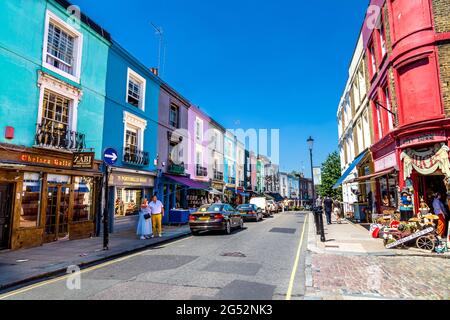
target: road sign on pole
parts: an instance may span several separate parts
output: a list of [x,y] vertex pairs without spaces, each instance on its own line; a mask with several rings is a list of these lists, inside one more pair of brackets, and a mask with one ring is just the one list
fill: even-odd
[[104,152],[103,155],[103,159],[106,164],[110,166],[112,166],[117,162],[118,158],[118,153],[115,149],[111,148],[107,148]]

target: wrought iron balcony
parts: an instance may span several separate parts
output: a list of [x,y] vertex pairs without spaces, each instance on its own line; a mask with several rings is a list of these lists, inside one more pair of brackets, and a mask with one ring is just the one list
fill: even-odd
[[229,177],[228,179],[228,183],[234,185],[236,184],[236,179],[233,177]]
[[168,173],[171,174],[180,175],[184,175],[185,173],[185,168],[183,164],[181,165],[174,164],[170,164],[168,168]]
[[139,150],[135,148],[126,147],[125,149],[124,147],[124,153],[123,162],[129,164],[137,166],[145,166],[149,165],[150,161],[149,160],[149,153],[144,151]]
[[35,145],[40,147],[44,147],[60,149],[71,150],[80,150],[85,149],[85,135],[77,132],[61,128],[57,128],[53,125],[37,124],[37,128],[35,138]]
[[214,170],[214,180],[224,181],[223,180],[224,176],[223,172],[220,172],[216,170]]
[[207,168],[203,167],[199,165],[197,165],[196,170],[196,175],[199,177],[207,177],[208,173],[208,172]]

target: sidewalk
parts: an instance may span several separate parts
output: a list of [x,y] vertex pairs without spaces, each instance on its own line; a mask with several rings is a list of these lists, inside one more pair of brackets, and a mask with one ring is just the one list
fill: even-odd
[[438,254],[424,251],[417,248],[411,247],[407,249],[386,249],[383,243],[382,239],[373,239],[368,230],[361,226],[345,221],[341,224],[325,225],[325,230],[326,242],[322,243],[316,233],[313,213],[309,213],[308,239],[308,250],[314,253],[318,253],[322,254],[326,253],[348,255],[363,255],[386,256],[418,256],[444,258],[450,258],[450,253]]
[[364,227],[347,222],[340,225],[336,224],[325,226],[325,230],[327,242],[322,243],[316,234],[313,216],[310,212],[308,226],[308,249],[305,260],[305,273],[306,285],[305,300],[415,300],[449,300],[448,280],[446,281],[450,275],[448,267],[450,263],[449,254],[439,255],[413,248],[405,250],[397,249],[390,250],[385,248],[381,239],[373,239]]
[[61,273],[65,273],[68,267],[75,265],[81,267],[91,264],[96,263],[119,256],[131,253],[191,234],[188,226],[175,227],[165,226],[163,237],[144,241],[137,239],[133,222],[131,219],[129,227],[123,226],[114,234],[110,235],[110,251],[103,251],[103,237],[72,241],[64,241],[47,244],[39,247],[14,251],[10,251],[0,252],[0,290],[13,287],[31,281]]

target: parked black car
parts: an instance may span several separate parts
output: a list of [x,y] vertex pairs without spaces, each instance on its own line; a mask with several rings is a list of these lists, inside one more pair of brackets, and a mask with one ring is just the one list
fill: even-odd
[[253,204],[243,204],[239,206],[238,205],[237,209],[240,213],[242,218],[246,221],[253,221],[258,222],[262,220],[263,220],[263,212],[260,208]]
[[202,231],[223,231],[227,234],[231,234],[233,228],[237,228],[244,229],[244,221],[239,211],[238,211],[228,204],[214,204],[212,205],[207,205],[203,206],[196,212],[190,215],[189,220],[189,225],[193,235],[198,235]]

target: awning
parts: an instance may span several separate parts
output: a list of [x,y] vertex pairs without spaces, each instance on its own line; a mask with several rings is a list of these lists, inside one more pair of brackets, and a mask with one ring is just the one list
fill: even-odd
[[380,177],[385,176],[392,173],[396,171],[394,168],[393,168],[386,170],[376,173],[369,175],[356,178],[354,181],[361,182],[371,180],[373,180]]
[[242,196],[243,197],[250,197],[250,193],[249,193],[242,191],[238,190],[238,194]]
[[276,202],[279,202],[284,200],[284,196],[283,198],[279,193],[269,193],[270,196],[274,198]]
[[191,179],[187,177],[179,176],[165,175],[165,177],[177,183],[185,186],[191,188],[189,189],[205,190],[209,190],[209,186],[208,186],[204,183],[198,182]]
[[351,164],[334,186],[333,189],[337,189],[338,188],[342,185],[345,180],[351,173],[362,160],[368,152],[369,151],[365,151],[356,158]]
[[275,200],[275,198],[269,194],[267,193],[265,193],[264,196],[269,200]]

